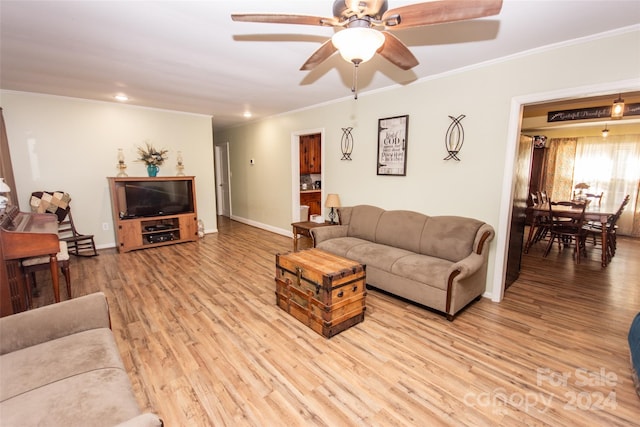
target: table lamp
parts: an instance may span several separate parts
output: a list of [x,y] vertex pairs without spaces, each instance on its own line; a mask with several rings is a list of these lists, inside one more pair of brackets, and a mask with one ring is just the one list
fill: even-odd
[[335,208],[340,207],[340,200],[338,195],[336,194],[328,194],[325,203],[325,207],[327,207],[331,208],[331,210],[329,214],[329,219],[331,224],[336,224],[335,220],[337,215],[336,216]]
[[5,209],[6,207],[8,202],[8,198],[2,195],[1,194],[7,193],[11,191],[10,187],[4,182],[4,178],[0,178],[0,205],[0,209]]

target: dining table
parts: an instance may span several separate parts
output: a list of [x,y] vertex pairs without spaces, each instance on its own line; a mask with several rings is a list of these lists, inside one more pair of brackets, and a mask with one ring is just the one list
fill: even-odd
[[[601,263],[602,267],[606,267],[610,261],[607,255],[607,245],[609,244],[607,236],[607,223],[609,219],[617,210],[620,204],[610,203],[604,203],[600,204],[592,202],[587,204],[584,214],[584,221],[599,222],[602,227],[601,239],[602,251]],[[549,216],[549,202],[536,204],[527,208],[527,213],[531,213],[535,225],[541,217]],[[554,212],[560,212],[569,217],[580,215],[582,209],[574,206],[553,205]],[[530,227],[527,240],[524,251],[527,253],[533,239],[535,227]]]

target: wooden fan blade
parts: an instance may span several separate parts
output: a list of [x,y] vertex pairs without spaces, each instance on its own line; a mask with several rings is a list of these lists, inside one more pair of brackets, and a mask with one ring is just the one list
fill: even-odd
[[315,16],[280,14],[231,14],[232,21],[267,23],[294,24],[324,26],[331,26],[338,25],[338,21],[334,18],[319,17]]
[[418,61],[405,44],[392,34],[383,30],[382,32],[385,37],[385,42],[382,47],[378,52],[383,57],[395,65],[404,70],[408,70],[419,64]]
[[337,51],[330,38],[329,39],[318,48],[307,60],[302,66],[299,70],[310,70],[314,68],[327,59]]
[[383,15],[382,20],[387,29],[394,30],[443,23],[465,20],[495,15],[500,12],[502,5],[502,0],[436,0],[434,1],[414,4],[396,8],[389,10]]

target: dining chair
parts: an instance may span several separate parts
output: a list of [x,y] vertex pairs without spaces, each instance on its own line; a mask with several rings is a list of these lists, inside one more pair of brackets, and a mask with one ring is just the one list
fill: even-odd
[[549,200],[547,193],[545,190],[543,190],[539,192],[539,197],[540,203],[547,203]]
[[538,205],[540,202],[540,200],[537,193],[531,192],[530,194],[530,198],[533,205]]
[[[539,215],[535,215],[532,222],[531,226],[534,230],[529,245],[535,244],[546,237],[548,233],[548,220],[547,216]],[[530,195],[532,201],[534,205],[538,205],[544,203],[541,199],[541,193],[537,192],[535,193],[531,192]]]
[[585,253],[584,241],[585,235],[583,228],[584,219],[585,215],[586,203],[560,202],[549,201],[549,223],[548,223],[550,238],[543,257],[547,257],[553,245],[554,241],[558,241],[559,250],[570,245],[574,244],[574,258],[579,265],[581,255]]
[[[617,221],[618,221],[630,199],[630,195],[626,195],[616,212],[608,218],[606,225],[607,251],[606,256],[609,261],[615,254],[617,243],[616,233],[617,229]],[[602,223],[591,222],[582,226],[585,232],[585,238],[592,237],[594,246],[597,246],[597,238],[602,235]]]
[[585,195],[586,199],[593,203],[593,202],[597,202],[598,206],[601,206],[602,200],[604,193],[604,192],[599,193],[601,194],[593,193],[586,193]]

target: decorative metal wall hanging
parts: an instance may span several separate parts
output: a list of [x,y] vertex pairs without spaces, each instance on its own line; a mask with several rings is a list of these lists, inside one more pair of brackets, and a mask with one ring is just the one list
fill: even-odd
[[342,128],[343,133],[341,141],[341,149],[343,157],[342,156],[341,160],[351,160],[351,154],[353,150],[353,143],[354,145],[353,137],[351,132],[353,129],[351,126],[346,128]]
[[464,131],[461,120],[467,116],[463,114],[456,117],[448,116],[452,121],[447,130],[445,138],[445,146],[449,155],[444,160],[456,159],[454,160],[459,161],[461,160],[457,156],[463,145],[464,141]]

